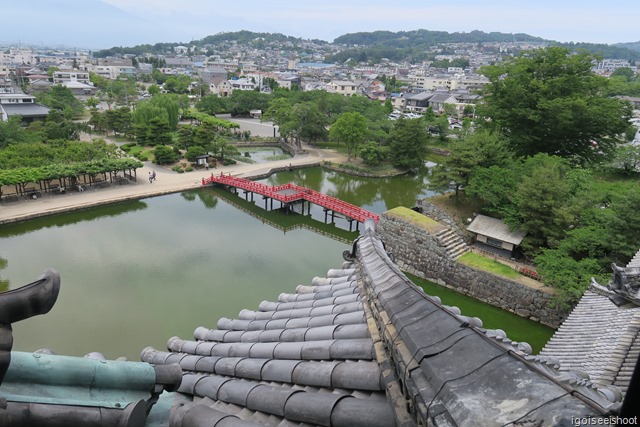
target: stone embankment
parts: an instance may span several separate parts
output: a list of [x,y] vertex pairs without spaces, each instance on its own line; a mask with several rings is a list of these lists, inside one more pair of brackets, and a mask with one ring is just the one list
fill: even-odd
[[393,254],[396,262],[403,270],[516,314],[555,328],[559,327],[568,313],[552,307],[551,301],[554,296],[553,289],[540,285],[521,283],[470,267],[451,258],[445,247],[440,244],[436,235],[446,227],[429,218],[418,219],[405,208],[397,208],[382,214],[377,229],[385,243],[387,251]]

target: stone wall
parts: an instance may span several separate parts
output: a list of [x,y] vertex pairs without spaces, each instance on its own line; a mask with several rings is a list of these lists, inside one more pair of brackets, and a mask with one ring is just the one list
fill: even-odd
[[433,204],[427,199],[418,199],[416,202],[416,206],[422,210],[421,213],[441,223],[445,224],[451,228],[464,240],[468,243],[471,239],[469,233],[462,229],[453,218],[452,218],[443,210]]
[[559,327],[568,313],[551,307],[550,300],[554,297],[553,290],[547,287],[534,288],[490,273],[475,269],[449,258],[446,253],[445,248],[439,245],[434,235],[423,226],[397,212],[397,209],[382,213],[377,230],[386,246],[386,250],[394,255],[395,261],[403,270],[516,314],[555,328]]

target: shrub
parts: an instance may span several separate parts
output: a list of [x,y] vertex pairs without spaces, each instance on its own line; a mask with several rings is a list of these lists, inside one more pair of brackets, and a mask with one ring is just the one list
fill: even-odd
[[153,152],[157,164],[168,164],[176,162],[178,160],[178,156],[172,148],[165,146],[156,146]]
[[185,172],[189,172],[193,171],[193,167],[189,166],[185,168]]
[[376,142],[366,142],[361,148],[359,153],[364,163],[370,165],[374,166],[379,164],[388,157],[388,151],[387,147],[383,147],[379,146]]
[[138,160],[143,161],[148,161],[149,159],[148,155],[144,154],[140,154],[137,156]]
[[193,162],[195,161],[197,156],[205,155],[206,154],[206,150],[202,147],[198,146],[193,146],[188,148],[186,152],[185,157],[188,161]]
[[237,163],[235,160],[231,159],[224,159],[223,164],[225,166],[238,164]]

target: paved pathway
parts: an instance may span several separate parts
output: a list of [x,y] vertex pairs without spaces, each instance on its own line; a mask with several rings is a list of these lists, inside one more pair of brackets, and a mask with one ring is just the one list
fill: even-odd
[[[258,164],[238,164],[211,169],[207,172],[200,170],[180,174],[165,168],[146,162],[144,167],[137,170],[137,184],[117,185],[113,184],[107,188],[88,188],[83,192],[70,192],[58,195],[44,193],[38,199],[21,199],[15,202],[0,202],[0,224],[14,222],[47,215],[83,208],[102,205],[119,201],[143,198],[177,192],[200,187],[202,178],[212,173],[222,173],[248,178],[268,173],[271,169],[285,167],[289,165],[296,166],[320,164],[325,158],[334,162],[343,160],[344,156],[332,151],[305,147],[309,154],[296,156],[290,159]],[[148,180],[148,172],[156,170],[157,180],[151,184]]]

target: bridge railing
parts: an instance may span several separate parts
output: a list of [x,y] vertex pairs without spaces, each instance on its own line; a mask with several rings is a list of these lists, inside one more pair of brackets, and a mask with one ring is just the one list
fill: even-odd
[[[303,199],[318,205],[324,208],[330,209],[363,223],[368,217],[378,222],[379,216],[357,206],[328,195],[291,183],[275,186],[259,183],[242,178],[222,174],[216,175],[212,174],[211,177],[202,179],[203,186],[214,182],[231,186],[262,195],[285,203]],[[292,194],[281,194],[285,190],[292,190],[296,192]]]

